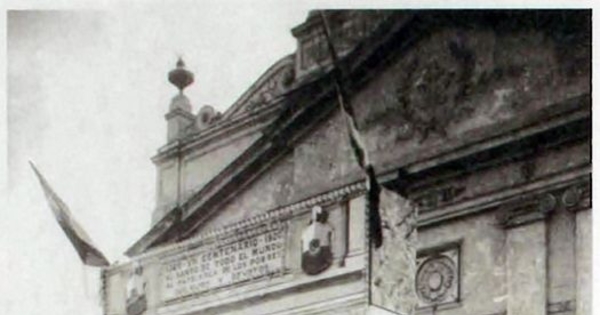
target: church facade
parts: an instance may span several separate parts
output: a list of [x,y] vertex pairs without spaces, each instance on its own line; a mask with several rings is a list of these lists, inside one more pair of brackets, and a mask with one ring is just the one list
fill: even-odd
[[[371,314],[372,287],[386,281],[399,282],[388,294],[402,304],[405,297],[415,296],[417,314],[456,315],[591,314],[591,11],[409,11],[368,11],[327,11],[332,43],[339,55],[339,68],[333,68],[319,13],[311,12],[305,22],[291,30],[298,43],[296,51],[275,63],[223,114],[206,105],[195,115],[183,91],[194,79],[181,60],[168,77],[181,91],[173,100],[165,117],[168,125],[167,142],[152,159],[157,169],[156,205],[149,231],[127,250],[131,262],[109,266],[102,271],[103,308],[106,315],[285,314]],[[397,273],[410,272],[408,278],[372,278],[372,257],[368,239],[364,176],[353,155],[333,78],[338,69],[380,184],[406,198],[415,206],[413,229],[406,234],[416,235],[414,269],[399,264]]]

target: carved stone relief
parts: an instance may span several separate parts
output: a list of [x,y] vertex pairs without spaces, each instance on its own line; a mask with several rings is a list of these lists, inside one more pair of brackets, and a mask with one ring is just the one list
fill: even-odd
[[458,34],[455,38],[448,40],[442,54],[432,54],[425,57],[414,55],[408,65],[405,76],[399,83],[396,90],[396,97],[400,110],[405,121],[401,124],[401,128],[406,129],[407,135],[411,129],[418,131],[424,140],[433,132],[445,137],[448,124],[464,118],[473,112],[474,108],[463,102],[469,90],[469,86],[475,64],[474,52],[472,48],[467,45],[462,35]]
[[[326,14],[332,34],[331,38],[337,53],[341,56],[350,51],[362,40],[384,21],[385,11],[355,11],[353,12],[330,12]],[[329,61],[329,52],[319,16],[314,16],[310,18],[312,21],[307,23],[307,28],[297,33],[299,44],[300,61],[299,68],[304,71],[316,67],[320,67]]]
[[561,208],[572,211],[587,209],[591,206],[590,187],[588,181],[584,180],[559,189],[554,189],[535,195],[524,197],[511,203],[507,204],[498,217],[500,225],[509,228],[518,226],[539,220],[543,220],[554,212]]
[[460,276],[459,269],[459,250],[458,245],[455,244],[442,250],[438,250],[421,256],[417,259],[418,266],[415,284],[417,295],[419,299],[419,307],[430,307],[441,304],[454,302],[458,301]]
[[[586,200],[584,200],[584,187],[580,187],[574,186],[567,189],[562,193],[561,197],[561,201],[564,206],[568,209],[574,208],[579,205],[585,206]],[[585,196],[589,198],[589,191],[587,196]],[[589,202],[586,203],[589,205]]]
[[334,230],[332,226],[327,222],[328,218],[328,212],[319,206],[315,206],[312,210],[311,220],[309,224],[304,230],[302,234],[302,249],[301,266],[303,271],[309,275],[315,275],[324,271],[332,264],[333,258],[332,245],[333,247]]
[[[359,129],[371,136],[377,135],[382,149],[406,141],[416,148],[424,142],[431,144],[442,144],[446,138],[456,138],[468,131],[509,121],[519,113],[529,114],[550,105],[551,95],[556,95],[556,103],[565,98],[562,87],[549,88],[545,81],[555,76],[556,62],[551,58],[552,46],[549,42],[532,43],[525,40],[535,41],[539,34],[519,34],[520,41],[513,43],[505,35],[483,30],[476,31],[457,28],[437,31],[421,39],[404,54],[390,70],[375,80],[370,87],[356,97],[355,105]],[[532,50],[536,52],[523,58],[521,54]]]
[[295,78],[294,64],[288,64],[280,69],[263,83],[246,102],[247,102],[246,110],[253,110],[267,104],[277,97],[283,94],[292,84]]
[[439,188],[429,190],[424,193],[414,197],[414,201],[418,204],[421,213],[432,210],[438,207],[442,206],[455,200],[462,194],[466,191],[466,187],[462,185],[456,185],[454,186],[450,186]]

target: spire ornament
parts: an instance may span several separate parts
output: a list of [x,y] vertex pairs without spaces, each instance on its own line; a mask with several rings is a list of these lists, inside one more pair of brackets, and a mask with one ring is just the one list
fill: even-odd
[[165,116],[168,124],[167,129],[167,136],[168,142],[170,142],[184,138],[186,136],[190,126],[194,124],[195,117],[192,113],[192,109],[191,102],[183,92],[186,87],[193,83],[194,79],[193,73],[187,70],[183,61],[180,56],[176,64],[176,68],[172,70],[168,73],[168,80],[179,89],[179,93],[173,97],[169,106],[169,111]]
[[193,73],[189,71],[185,68],[185,63],[180,56],[176,64],[176,68],[170,71],[168,75],[169,82],[176,86],[179,89],[180,93],[183,93],[183,89],[190,85],[194,82],[194,77]]

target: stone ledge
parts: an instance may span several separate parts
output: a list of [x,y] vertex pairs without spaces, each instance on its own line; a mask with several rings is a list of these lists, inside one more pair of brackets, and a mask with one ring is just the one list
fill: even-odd
[[565,189],[571,186],[582,187],[589,187],[589,180],[591,171],[590,167],[584,167],[579,169],[570,171],[565,174],[555,176],[524,185],[477,197],[466,201],[440,208],[434,211],[430,211],[420,216],[418,224],[422,227],[438,224],[444,221],[478,213],[486,211],[495,210],[502,206],[518,203],[524,205],[524,194],[531,196],[546,191]]
[[314,277],[306,277],[298,281],[294,281],[292,275],[285,276],[277,279],[277,283],[258,288],[252,287],[246,287],[244,292],[232,294],[232,288],[218,293],[209,293],[215,299],[211,302],[203,301],[199,302],[197,298],[192,296],[183,301],[173,301],[168,304],[158,308],[157,314],[167,314],[171,315],[184,314],[191,312],[211,313],[223,310],[223,308],[235,308],[247,303],[251,303],[257,300],[273,299],[292,292],[298,293],[298,292],[336,284],[358,281],[364,278],[364,266],[349,266],[344,268],[340,268],[324,274]]

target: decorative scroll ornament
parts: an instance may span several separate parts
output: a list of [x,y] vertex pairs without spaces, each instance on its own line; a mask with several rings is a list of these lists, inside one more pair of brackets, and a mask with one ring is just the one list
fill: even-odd
[[578,188],[580,187],[571,187],[563,192],[561,199],[563,204],[568,208],[574,207],[578,204],[582,197],[582,189]]
[[127,294],[126,307],[128,315],[139,315],[143,313],[147,308],[147,302],[145,292],[146,282],[143,276],[143,267],[138,263],[136,263],[131,273],[127,283]]
[[319,274],[328,268],[332,264],[333,256],[331,246],[332,246],[334,229],[327,223],[328,213],[319,206],[315,206],[312,210],[312,216],[308,227],[302,232],[302,252],[301,265],[302,269],[306,274],[311,275]]
[[248,104],[245,110],[252,110],[267,104],[290,88],[295,78],[295,74],[293,64],[289,64],[281,68],[263,83],[253,94],[247,102]]

